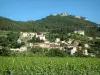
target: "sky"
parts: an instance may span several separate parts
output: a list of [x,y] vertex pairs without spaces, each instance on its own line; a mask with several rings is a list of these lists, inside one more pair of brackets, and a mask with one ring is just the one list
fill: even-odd
[[45,17],[51,14],[58,14],[64,12],[69,14],[72,15],[82,16],[87,18],[89,20],[100,24],[100,0],[0,0],[0,16],[1,16],[12,19],[12,20],[21,21],[33,20],[37,20]]

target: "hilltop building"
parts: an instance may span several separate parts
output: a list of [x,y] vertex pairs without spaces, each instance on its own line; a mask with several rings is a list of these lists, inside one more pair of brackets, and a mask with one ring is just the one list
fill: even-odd
[[79,16],[75,16],[75,18],[81,19],[81,17]]
[[74,31],[74,33],[81,35],[85,35],[85,34],[84,30],[80,30],[78,31]]
[[66,13],[61,13],[60,16],[68,16],[68,14]]
[[50,16],[57,16],[57,14],[50,14]]

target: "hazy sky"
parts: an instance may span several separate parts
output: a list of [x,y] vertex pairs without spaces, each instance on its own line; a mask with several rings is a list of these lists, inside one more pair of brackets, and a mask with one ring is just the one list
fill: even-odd
[[31,19],[35,20],[40,19],[47,16],[47,15],[57,13],[65,12],[69,14],[81,16],[87,17],[88,19],[97,23],[100,23],[100,0],[0,0],[0,16],[2,16],[15,20],[22,20],[20,21],[33,20]]

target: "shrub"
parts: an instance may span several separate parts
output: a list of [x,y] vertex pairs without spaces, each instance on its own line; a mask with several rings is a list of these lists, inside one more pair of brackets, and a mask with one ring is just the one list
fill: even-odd
[[77,50],[79,51],[75,52],[74,56],[79,57],[84,57],[86,55],[84,55],[82,50]]
[[43,49],[39,47],[33,47],[31,50],[31,52],[35,53],[34,54],[38,53],[42,54],[43,53]]
[[53,49],[53,48],[49,50],[46,54],[46,56],[55,57],[55,56],[62,57],[66,56],[67,54],[63,51],[59,49]]
[[4,47],[0,49],[0,55],[3,56],[10,56],[11,52],[9,48],[8,47]]

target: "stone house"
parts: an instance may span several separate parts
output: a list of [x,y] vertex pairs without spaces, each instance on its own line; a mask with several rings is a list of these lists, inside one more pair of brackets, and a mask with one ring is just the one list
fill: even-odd
[[27,47],[25,46],[23,46],[19,48],[12,48],[9,50],[16,51],[26,51],[27,49]]
[[68,48],[67,49],[70,53],[72,56],[77,50],[77,46],[70,45],[66,47]]
[[37,37],[41,38],[39,39],[45,41],[46,39],[44,34],[42,33],[36,33],[35,37],[36,35],[36,39]]
[[83,49],[83,54],[86,55],[88,55],[89,54],[86,48],[84,51]]
[[60,42],[60,38],[56,38],[55,42],[58,43]]

